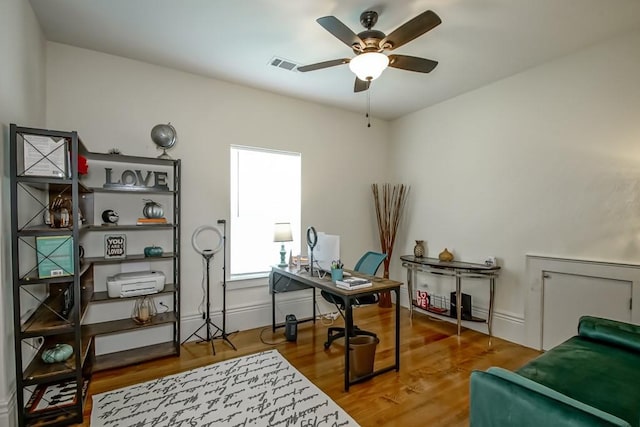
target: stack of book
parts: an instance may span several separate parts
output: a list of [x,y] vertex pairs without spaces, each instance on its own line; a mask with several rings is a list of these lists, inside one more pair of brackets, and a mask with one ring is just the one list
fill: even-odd
[[341,280],[336,281],[336,287],[347,290],[352,290],[370,287],[372,286],[372,282],[367,279],[355,277],[346,277]]
[[164,218],[138,218],[137,223],[137,225],[144,225],[163,224],[167,224],[167,220],[163,217]]

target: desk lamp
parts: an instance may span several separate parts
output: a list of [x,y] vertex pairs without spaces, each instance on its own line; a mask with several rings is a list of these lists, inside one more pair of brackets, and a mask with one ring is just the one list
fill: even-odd
[[293,241],[291,227],[290,223],[275,223],[274,234],[274,242],[278,242],[282,243],[280,253],[280,262],[279,267],[285,267],[288,265],[285,261],[285,257],[286,253],[285,246],[284,242],[289,242]]

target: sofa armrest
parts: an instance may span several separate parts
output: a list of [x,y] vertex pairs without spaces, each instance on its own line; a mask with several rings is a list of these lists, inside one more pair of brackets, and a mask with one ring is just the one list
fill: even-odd
[[470,390],[470,427],[545,426],[569,427],[586,426],[630,426],[626,421],[568,397],[551,389],[512,372],[501,368],[491,368],[487,371],[475,371],[471,373]]
[[589,316],[582,316],[579,321],[578,330],[578,334],[583,337],[635,351],[640,353],[640,326],[613,320]]

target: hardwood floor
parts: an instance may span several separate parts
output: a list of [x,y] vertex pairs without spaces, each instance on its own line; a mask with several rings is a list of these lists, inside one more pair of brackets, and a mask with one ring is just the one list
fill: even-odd
[[[212,355],[210,343],[189,343],[183,346],[180,358],[168,358],[129,367],[94,374],[88,394],[96,394],[228,359],[269,349],[274,347],[300,371],[344,409],[362,426],[468,426],[468,394],[470,372],[475,369],[483,370],[491,366],[499,366],[509,369],[515,369],[537,356],[539,352],[494,337],[490,347],[487,335],[465,329],[459,338],[455,333],[455,325],[415,313],[411,322],[407,310],[403,308],[401,315],[400,371],[387,373],[351,387],[349,393],[343,390],[344,343],[337,341],[328,351],[323,348],[327,326],[321,321],[300,324],[298,328],[298,340],[295,344],[284,341],[282,328],[272,335],[270,327],[239,332],[230,337],[238,352],[219,340],[215,340],[216,357]],[[376,332],[380,339],[376,354],[376,367],[393,363],[394,352],[392,328],[395,310],[368,306],[354,310],[354,316],[359,327]],[[85,420],[82,426],[90,426],[91,399],[85,407]],[[279,342],[275,346],[261,342],[261,337],[266,342]]]

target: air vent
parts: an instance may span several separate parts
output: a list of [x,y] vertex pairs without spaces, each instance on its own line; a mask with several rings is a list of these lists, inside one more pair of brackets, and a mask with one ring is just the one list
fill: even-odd
[[284,69],[290,71],[295,71],[297,68],[299,64],[297,64],[291,61],[278,57],[273,57],[270,62],[270,65],[275,67]]

